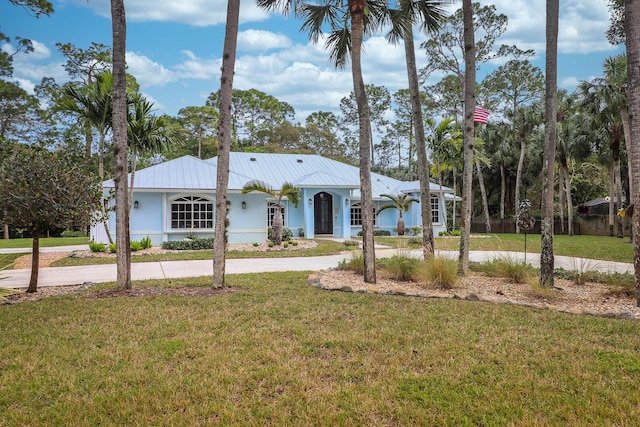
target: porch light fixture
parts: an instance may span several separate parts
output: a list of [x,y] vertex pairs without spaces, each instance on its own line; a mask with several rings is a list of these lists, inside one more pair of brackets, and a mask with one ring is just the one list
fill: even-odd
[[313,204],[313,199],[309,198],[308,200],[308,204],[311,205]]
[[135,200],[133,205],[134,209],[138,209],[139,207],[139,201]]
[[349,206],[350,202],[349,199],[345,199],[345,206]]
[[241,206],[241,207],[244,211],[247,207],[247,205],[245,201],[242,201]]

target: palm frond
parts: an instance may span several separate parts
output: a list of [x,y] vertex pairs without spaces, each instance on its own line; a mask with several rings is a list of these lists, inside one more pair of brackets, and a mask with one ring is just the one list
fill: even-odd
[[251,180],[244,185],[241,191],[242,194],[246,194],[255,191],[265,193],[270,195],[273,197],[277,197],[276,191],[269,185],[263,181],[259,180]]
[[351,51],[351,33],[349,27],[344,27],[331,33],[327,38],[325,46],[330,52],[330,59],[332,63],[334,63],[337,69],[344,69],[349,59]]

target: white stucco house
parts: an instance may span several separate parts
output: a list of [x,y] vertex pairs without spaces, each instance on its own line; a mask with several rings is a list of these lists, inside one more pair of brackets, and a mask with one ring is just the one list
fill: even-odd
[[[360,189],[359,168],[317,155],[250,153],[231,152],[228,197],[230,202],[228,235],[229,243],[244,243],[263,242],[267,239],[267,229],[271,224],[276,209],[268,195],[256,192],[242,195],[241,190],[246,183],[252,180],[260,180],[278,190],[284,182],[289,182],[301,189],[301,200],[297,207],[285,200],[283,204],[284,226],[292,230],[295,237],[303,234],[305,238],[324,236],[349,238],[361,231]],[[165,241],[180,240],[189,235],[214,238],[215,199],[217,158],[205,160],[184,156],[136,172],[135,177],[130,224],[131,240],[140,240],[149,236],[155,246]],[[375,210],[389,201],[380,195],[407,193],[419,199],[419,183],[401,181],[372,172],[372,186]],[[431,183],[431,187],[434,234],[446,229],[446,216],[445,201],[455,198],[452,189]],[[396,209],[388,209],[375,216],[375,228],[394,232],[399,214]],[[408,228],[421,225],[420,206],[414,202],[409,212],[403,215]],[[97,242],[107,242],[104,228],[99,224],[91,229],[91,238]],[[111,231],[115,230],[115,214],[112,212],[109,224]],[[106,192],[114,187],[113,180],[103,182]]]

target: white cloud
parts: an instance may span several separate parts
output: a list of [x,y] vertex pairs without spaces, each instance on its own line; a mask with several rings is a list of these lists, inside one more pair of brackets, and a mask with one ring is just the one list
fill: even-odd
[[199,57],[189,50],[183,50],[182,53],[187,56],[188,59],[180,64],[175,66],[176,74],[181,78],[200,79],[204,80],[215,79],[220,73],[221,61],[214,59],[207,59]]
[[281,33],[274,33],[269,31],[259,30],[254,30],[250,29],[238,33],[238,50],[246,52],[251,51],[257,52],[260,51],[267,51],[273,49],[289,48],[292,44],[291,40],[285,35]]
[[[605,33],[609,25],[609,13],[607,9],[607,2],[600,0],[567,0],[560,3],[558,49],[560,53],[583,53],[613,51],[615,47],[610,46],[606,40]],[[545,0],[498,0],[490,2],[482,0],[482,5],[494,4],[498,13],[506,14],[509,18],[507,31],[501,39],[501,43],[510,44],[515,44],[524,49],[535,49],[538,54],[543,54],[545,47]]]
[[157,85],[161,86],[174,81],[178,78],[177,77],[174,72],[166,68],[161,64],[158,63],[143,55],[138,54],[134,52],[126,52],[126,60],[128,68],[128,73],[134,76],[141,87],[155,86]]
[[[156,0],[151,4],[145,0],[127,0],[125,4],[127,20],[135,22],[148,22],[152,21],[163,22],[172,22],[198,26],[225,25],[226,18],[227,1],[221,0]],[[267,19],[268,13],[258,8],[254,2],[241,2],[240,18],[241,22],[253,22]],[[93,0],[88,2],[84,0],[69,0],[79,6],[91,8],[104,17],[110,17],[110,2],[106,0]]]

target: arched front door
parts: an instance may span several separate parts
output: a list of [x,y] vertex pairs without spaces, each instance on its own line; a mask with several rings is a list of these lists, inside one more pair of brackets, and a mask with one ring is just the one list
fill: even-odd
[[320,192],[314,196],[314,235],[325,234],[333,234],[333,216],[332,212],[333,208],[333,198],[331,194],[324,192]]

